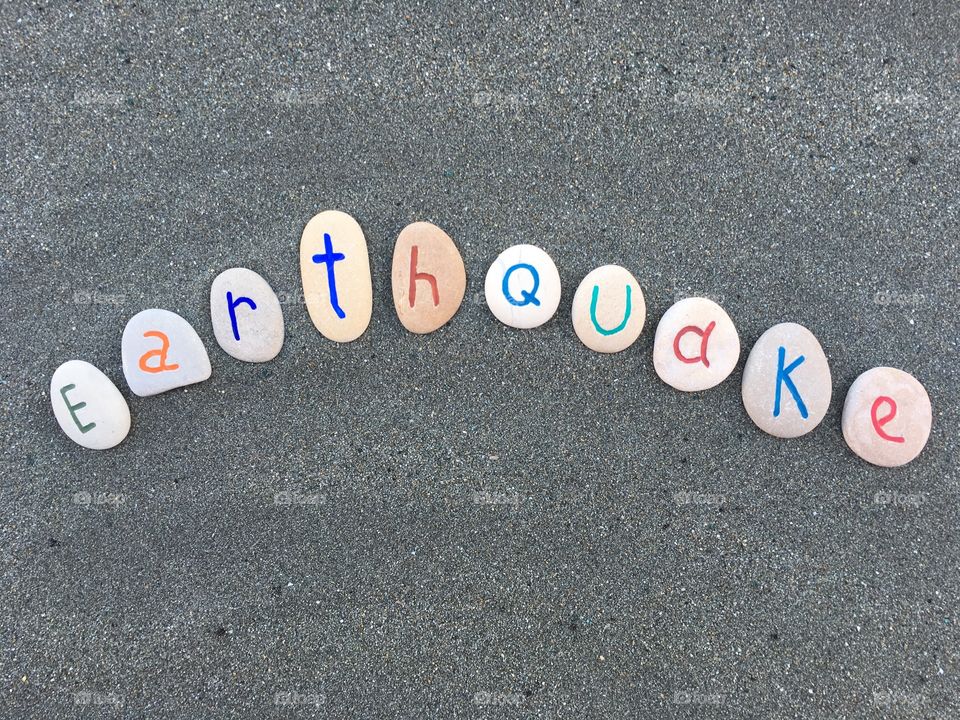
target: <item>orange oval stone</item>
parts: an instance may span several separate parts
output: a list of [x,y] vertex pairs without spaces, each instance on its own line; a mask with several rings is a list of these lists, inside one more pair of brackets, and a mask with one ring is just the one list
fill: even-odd
[[394,251],[392,269],[392,283],[394,303],[398,317],[408,331],[419,334],[434,332],[448,322],[460,308],[466,289],[466,273],[462,258],[454,242],[442,229],[428,222],[415,222],[405,227],[398,236]]

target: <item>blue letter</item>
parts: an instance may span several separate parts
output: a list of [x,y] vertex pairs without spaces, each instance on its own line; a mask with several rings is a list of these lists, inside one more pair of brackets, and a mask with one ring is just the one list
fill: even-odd
[[345,312],[339,307],[334,270],[334,263],[345,259],[345,255],[341,253],[333,253],[332,242],[329,234],[324,233],[324,238],[325,252],[321,254],[312,255],[312,261],[317,264],[326,263],[329,292],[331,304],[337,316],[341,319],[345,319]]
[[785,348],[781,345],[778,350],[778,363],[776,383],[775,398],[773,416],[778,417],[780,413],[781,403],[781,384],[785,384],[793,397],[801,415],[805,420],[808,416],[808,411],[795,385],[789,376],[791,372],[804,362],[805,357],[801,355],[788,366],[784,369],[785,355]]
[[229,290],[226,295],[227,304],[230,315],[233,333],[236,340],[240,342],[240,336],[237,321],[235,309],[238,305],[245,303],[254,311],[257,307],[253,300],[244,296],[238,296],[235,301],[231,292]]
[[597,332],[605,336],[613,335],[623,330],[626,326],[630,318],[632,307],[631,302],[632,288],[628,284],[626,287],[626,303],[624,317],[621,323],[616,327],[610,330],[607,330],[601,327],[596,316],[596,309],[599,293],[599,285],[595,285],[593,289],[590,310],[590,314],[591,320]]
[[[540,301],[535,296],[539,286],[539,275],[536,269],[531,265],[524,263],[520,263],[514,265],[509,268],[504,276],[502,283],[502,291],[508,301],[513,305],[522,307],[529,304],[540,305]],[[521,268],[529,271],[533,280],[533,288],[529,291],[521,290],[522,301],[516,300],[511,294],[509,290],[509,279],[513,272]]]

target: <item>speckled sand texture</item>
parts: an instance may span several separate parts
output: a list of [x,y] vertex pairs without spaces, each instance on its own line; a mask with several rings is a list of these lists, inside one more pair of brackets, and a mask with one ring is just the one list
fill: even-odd
[[[657,718],[954,718],[960,716],[957,307],[960,282],[960,20],[956,3],[562,3],[552,11],[534,3],[325,3],[306,13],[290,3],[0,2],[2,116],[0,404],[2,408],[0,718]],[[790,441],[771,437],[751,423],[739,399],[743,362],[762,331],[787,320],[811,328],[829,357],[835,390],[827,416],[814,433]],[[351,344],[331,343],[315,329],[300,298],[299,241],[308,219],[332,207],[356,217],[369,245],[374,297],[371,326]],[[861,372],[877,365],[904,368],[927,387],[934,411],[931,439],[918,459],[899,469],[879,469],[853,455],[842,438],[840,419],[846,390]],[[469,278],[463,305],[449,323],[427,336],[406,332],[392,307],[390,272],[394,242],[407,223],[433,221],[456,241]],[[735,319],[743,347],[738,368],[707,393],[681,393],[660,381],[651,363],[655,327],[667,307],[689,295],[713,298]],[[145,399],[128,394],[120,367],[120,339],[126,319],[150,306],[175,310],[197,328],[214,368],[206,382]],[[285,343],[276,360],[259,366],[232,359],[216,347],[208,306],[211,281],[229,267],[247,267],[268,279],[283,304]],[[131,434],[113,451],[85,451],[60,432],[47,397],[51,373],[69,358],[84,358],[115,380],[131,405]],[[494,319],[483,300],[485,271],[500,251],[519,242],[542,246],[556,262],[564,288],[557,315],[539,329],[515,330]],[[606,263],[630,268],[646,296],[647,324],[635,345],[613,356],[591,351],[572,332],[573,292],[587,272]]]

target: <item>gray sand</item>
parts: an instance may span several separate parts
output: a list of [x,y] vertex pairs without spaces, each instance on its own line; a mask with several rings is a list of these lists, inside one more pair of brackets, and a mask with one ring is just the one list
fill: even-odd
[[[306,14],[291,7],[127,2],[43,2],[0,5],[2,64],[2,432],[2,718],[333,717],[952,718],[960,714],[957,347],[960,151],[960,6],[951,2],[884,3],[884,9],[732,6],[709,15],[649,3],[542,11],[525,3],[479,8],[328,5]],[[114,452],[85,452],[58,431],[47,397],[50,374],[64,359],[83,358],[102,368],[124,392],[119,343],[125,320],[146,306],[172,309],[192,322],[209,347],[214,376],[204,384],[147,399],[129,397],[135,426]],[[788,319],[811,327],[826,349],[834,376],[834,402],[821,428],[798,440],[780,441],[754,428],[740,402],[739,379],[746,353],[765,328]],[[359,342],[339,347],[319,336],[299,302],[298,237],[308,218],[327,207],[354,214],[368,235],[375,281],[374,322]],[[906,468],[881,471],[852,456],[839,432],[843,395],[858,373],[877,365],[901,366],[926,384],[935,409],[928,449]],[[450,325],[425,338],[404,332],[392,308],[388,271],[395,237],[411,220],[435,221],[458,242],[468,271],[468,299]],[[688,397],[659,382],[650,362],[655,322],[674,300],[692,294],[717,298],[740,328],[744,351],[733,377],[712,391]],[[287,343],[276,361],[257,367],[232,360],[214,342],[208,311],[209,283],[230,266],[250,266],[286,295]],[[632,269],[646,293],[649,322],[636,346],[612,358],[587,351],[573,333],[568,312],[576,285],[590,269],[613,261]],[[482,302],[483,275],[495,255],[517,241],[538,244],[554,255],[565,287],[560,309],[551,323],[527,333],[500,326]]]

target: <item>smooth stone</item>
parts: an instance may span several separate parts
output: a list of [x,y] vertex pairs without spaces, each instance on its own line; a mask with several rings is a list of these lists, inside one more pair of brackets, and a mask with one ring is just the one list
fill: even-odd
[[586,275],[578,287],[572,303],[572,322],[577,336],[590,349],[604,353],[614,353],[624,350],[635,342],[641,333],[645,322],[646,310],[643,292],[634,276],[625,268],[612,264],[596,268]]
[[128,322],[123,332],[121,350],[123,371],[132,392],[141,397],[151,396],[176,388],[204,381],[211,376],[211,368],[208,356],[203,344],[193,327],[183,318],[175,313],[162,309],[147,309],[133,316]]
[[519,244],[504,250],[492,263],[485,277],[485,298],[488,306],[495,317],[507,326],[524,329],[530,329],[540,326],[552,318],[560,302],[561,288],[559,273],[551,257],[540,248],[527,244]]
[[222,349],[233,357],[246,362],[265,362],[273,359],[281,350],[284,339],[284,320],[279,300],[268,282],[254,271],[244,268],[231,268],[220,273],[211,284],[210,299],[211,319],[216,340]]
[[50,396],[54,414],[63,432],[73,441],[86,448],[98,450],[109,449],[119,444],[128,435],[131,425],[131,418],[126,400],[112,381],[96,367],[82,360],[70,360],[59,366],[52,376],[50,386]]
[[[772,435],[784,438],[798,437],[813,430],[822,420],[828,410],[832,391],[829,364],[818,340],[807,328],[795,323],[783,323],[772,327],[763,333],[751,350],[744,369],[742,381],[742,398],[746,411],[757,426]],[[778,382],[779,352],[784,347],[783,371],[785,379],[779,383],[781,400],[778,417],[774,415]],[[795,387],[806,410],[806,418],[794,397],[787,380]],[[791,366],[802,356],[804,360],[791,370]]]
[[300,266],[305,302],[311,319],[317,329],[328,339],[340,343],[354,341],[366,331],[372,317],[373,295],[371,275],[367,244],[361,227],[351,215],[335,210],[328,210],[315,215],[303,229],[300,246]]
[[694,392],[709,389],[723,382],[735,368],[740,354],[740,341],[735,325],[723,308],[712,300],[700,297],[692,297],[679,300],[667,310],[658,323],[654,342],[653,359],[655,371],[664,382],[676,389],[687,392]]
[[428,222],[416,222],[406,226],[398,236],[394,250],[392,268],[392,285],[394,304],[399,320],[408,331],[420,334],[433,332],[448,322],[460,308],[466,289],[466,274],[462,257],[454,242],[442,229]]
[[875,465],[886,467],[896,467],[906,464],[918,456],[927,443],[932,425],[932,411],[930,399],[923,385],[906,371],[888,367],[876,367],[861,374],[850,387],[845,400],[842,417],[843,435],[849,447],[861,458]]

